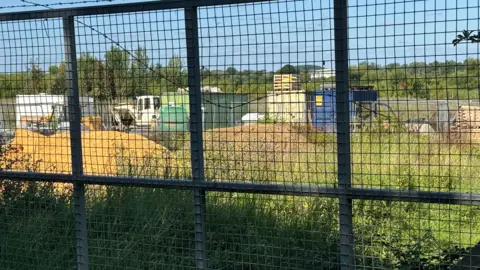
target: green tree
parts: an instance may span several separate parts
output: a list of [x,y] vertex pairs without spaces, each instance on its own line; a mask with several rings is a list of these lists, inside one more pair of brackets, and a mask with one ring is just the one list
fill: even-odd
[[163,73],[163,68],[161,64],[156,64],[153,68],[153,79],[158,83],[160,83],[162,79],[164,74]]
[[34,61],[30,61],[30,66],[28,70],[28,78],[29,80],[27,92],[32,93],[36,93],[40,92],[44,90],[44,86],[43,81],[45,75],[44,71],[40,68],[38,64],[37,63],[36,65]]
[[387,77],[386,77],[388,81],[392,83],[395,86],[399,86],[400,84],[405,82],[407,78],[407,74],[405,70],[400,68],[401,69],[396,69],[390,70],[386,73]]
[[127,96],[131,95],[133,91],[127,87],[132,84],[128,84],[129,79],[128,76],[129,72],[130,62],[128,53],[123,50],[117,46],[112,46],[112,48],[106,53],[105,58],[107,74],[107,83],[109,86],[110,93],[115,93],[114,96],[118,95],[123,96]]
[[0,96],[3,97],[10,97],[14,96],[19,93],[24,93],[27,87],[28,87],[27,80],[27,73],[15,73],[11,74],[0,74]]
[[185,85],[184,83],[184,79],[182,78],[184,70],[184,62],[181,57],[173,55],[169,60],[166,67],[164,69],[165,78],[167,87],[167,91],[176,91],[178,87],[179,88]]
[[99,61],[98,60],[97,66],[96,73],[97,71],[96,80],[96,90],[95,97],[96,97],[100,100],[104,100],[110,98],[111,98],[111,93],[107,92],[105,86],[106,83],[105,78],[105,66],[103,62]]
[[464,68],[463,64],[452,60],[448,60],[444,62],[445,72],[444,74],[451,74],[456,72],[459,71],[463,70]]
[[307,83],[311,80],[310,73],[310,72],[306,70],[301,70],[303,71],[299,71],[299,78],[298,78],[300,83]]
[[407,72],[410,74],[422,75],[426,73],[427,66],[426,63],[422,62],[413,62],[408,65],[408,67]]
[[94,91],[96,86],[97,77],[98,73],[97,69],[98,69],[99,62],[96,57],[88,53],[82,53],[77,61],[78,65],[79,89],[81,95],[94,95]]
[[117,97],[117,91],[116,82],[115,73],[113,68],[107,66],[106,71],[106,81],[107,85],[106,86],[107,92],[107,96],[110,96],[114,101]]
[[297,70],[295,67],[289,64],[285,65],[284,66],[275,72],[278,74],[297,74],[298,71]]
[[401,68],[401,64],[397,63],[389,63],[391,64],[387,64],[386,67],[387,71],[389,69],[397,69]]
[[352,86],[357,85],[361,85],[361,79],[363,74],[364,73],[360,71],[358,67],[350,67],[349,71],[349,75],[350,85]]
[[51,94],[58,95],[66,95],[67,89],[66,79],[65,68],[65,63],[61,63],[55,75],[54,81],[53,82],[51,86]]
[[201,77],[204,78],[212,75],[212,72],[207,68],[202,68],[201,71]]
[[412,78],[411,78],[407,80],[406,89],[407,92],[409,96],[416,98],[429,98],[430,94],[429,90],[426,85],[424,80]]
[[58,73],[59,69],[60,68],[56,65],[50,65],[48,70],[49,72],[49,74],[56,75]]
[[233,67],[228,67],[226,70],[226,74],[229,75],[236,75],[238,71]]
[[149,58],[148,58],[146,49],[143,47],[138,47],[134,53],[134,59],[132,59],[132,65],[131,72],[133,95],[137,96],[138,95],[142,95],[147,93],[147,79],[149,63]]
[[358,64],[359,69],[364,70],[375,70],[379,69],[378,65],[374,62],[371,62],[363,61]]

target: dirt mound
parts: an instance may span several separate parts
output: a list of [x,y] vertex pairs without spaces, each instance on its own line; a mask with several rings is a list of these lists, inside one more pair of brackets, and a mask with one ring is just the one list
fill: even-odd
[[251,125],[216,129],[205,132],[205,148],[214,150],[213,147],[218,147],[218,144],[230,143],[235,145],[235,151],[244,152],[265,152],[288,153],[299,153],[315,150],[315,145],[309,143],[306,136],[290,125],[284,124],[253,124]]
[[265,183],[290,181],[307,176],[298,172],[307,170],[302,168],[309,160],[313,160],[322,145],[310,143],[307,137],[308,133],[297,126],[285,124],[253,124],[251,125],[216,129],[204,132],[204,138],[205,156],[206,178],[227,181],[254,182]]
[[[150,161],[156,164],[149,163],[148,166],[160,169],[168,165],[171,160],[170,154],[168,150],[162,146],[155,143],[138,134],[130,134],[114,131],[93,131],[82,133],[82,145],[84,174],[105,175],[119,175],[119,168],[124,165],[142,165],[147,166],[145,159]],[[11,146],[19,150],[8,155],[15,158],[28,157],[29,163],[33,162],[37,164],[23,164],[19,165],[14,169],[23,170],[35,170],[39,172],[56,173],[71,173],[71,166],[70,137],[69,133],[63,133],[52,136],[45,136],[26,130],[17,130]],[[28,168],[28,166],[36,166],[36,168]]]

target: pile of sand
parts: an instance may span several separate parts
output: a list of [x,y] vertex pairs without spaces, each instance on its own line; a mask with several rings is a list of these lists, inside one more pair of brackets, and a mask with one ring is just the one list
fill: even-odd
[[[108,175],[113,176],[125,173],[118,171],[123,167],[130,165],[137,165],[150,166],[153,168],[147,168],[161,171],[166,166],[170,166],[171,159],[169,151],[164,147],[153,142],[138,134],[130,134],[114,131],[93,131],[82,133],[83,170],[85,174],[102,175]],[[52,173],[71,173],[71,164],[70,137],[69,133],[62,133],[51,136],[46,136],[26,130],[17,130],[11,146],[18,151],[11,151],[7,156],[14,158],[29,158],[24,164],[20,163],[13,169],[17,170],[34,170],[39,172]],[[138,171],[139,176],[144,176]]]
[[101,130],[102,128],[102,120],[100,116],[85,116],[87,117],[82,117],[82,124],[90,130],[92,131],[95,130]]

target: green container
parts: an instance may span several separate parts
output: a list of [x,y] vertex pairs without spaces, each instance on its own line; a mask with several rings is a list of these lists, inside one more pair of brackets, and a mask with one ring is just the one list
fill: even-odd
[[189,112],[189,97],[188,93],[187,93],[167,92],[161,95],[161,106],[168,106],[169,102],[174,102],[175,107],[176,106],[182,106],[187,110],[185,111]]
[[[248,94],[222,93],[202,93],[203,121],[203,129],[210,129],[235,126],[241,119],[241,117],[249,112],[248,98]],[[175,102],[175,106],[179,106],[185,108],[186,112],[189,113],[189,97],[187,93],[166,92],[161,97],[161,106],[167,106],[171,102]]]
[[160,117],[157,124],[158,130],[162,131],[173,132],[177,132],[188,131],[188,114],[186,110],[183,106],[165,106],[160,108]]
[[242,116],[248,113],[248,94],[220,93],[202,93],[202,104],[204,109],[203,128],[206,129],[210,129],[235,126],[240,121]]

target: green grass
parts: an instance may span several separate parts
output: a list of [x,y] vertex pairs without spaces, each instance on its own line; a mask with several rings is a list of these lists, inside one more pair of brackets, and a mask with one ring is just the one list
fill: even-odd
[[[403,266],[410,267],[414,264],[435,267],[450,260],[449,254],[455,254],[461,248],[468,248],[480,241],[480,235],[476,233],[480,228],[478,208],[471,206],[454,206],[408,202],[378,202],[355,200],[355,222],[358,260],[367,265],[383,265],[387,268]],[[479,144],[455,144],[436,136],[381,131],[380,129],[371,129],[352,135],[353,185],[357,187],[370,188],[451,192],[469,192],[480,193],[477,169],[480,165]],[[233,179],[260,182],[273,182],[291,184],[314,184],[336,186],[336,141],[332,135],[302,130],[313,145],[306,150],[291,153],[247,152],[240,150],[238,144],[229,144],[215,145],[212,150],[206,152],[207,168],[216,168],[207,171],[207,177],[226,180]],[[377,258],[377,262],[372,263],[372,257]]]
[[72,269],[75,263],[74,217],[70,202],[68,198],[52,196],[52,186],[47,184],[42,187],[30,184],[28,189],[24,191],[5,181],[0,184],[5,188],[0,199],[0,264],[2,269]]
[[[290,200],[281,205],[275,204],[285,197],[211,193],[208,197],[207,215],[210,265],[213,269],[235,269],[252,267],[256,269],[270,269],[274,267],[290,267],[299,269],[326,268],[334,269],[337,238],[337,231],[335,211],[337,205],[334,199],[297,199],[304,204],[294,206]],[[139,269],[185,269],[194,267],[193,196],[192,192],[151,189],[128,188],[108,188],[102,197],[88,197],[88,217],[90,264],[92,269],[132,268]],[[73,209],[70,203],[59,203],[51,201],[51,209],[37,214],[33,211],[23,212],[20,208],[9,216],[17,217],[17,221],[6,217],[0,221],[6,229],[2,230],[0,248],[6,251],[1,257],[2,266],[6,265],[15,269],[68,269],[74,267],[74,236]]]
[[[209,260],[211,269],[338,269],[338,203],[337,199],[210,192],[207,196],[207,220]],[[193,194],[189,191],[110,187],[106,189],[91,186],[87,194],[90,259],[92,269],[149,269],[186,269],[194,267]],[[354,200],[354,222],[357,262],[365,267],[443,269],[455,259],[454,255],[480,241],[480,219],[478,207],[418,203]],[[457,192],[479,192],[476,168],[480,167],[480,146],[450,144],[437,137],[420,135],[385,132],[375,128],[352,136],[353,184],[358,187]],[[23,269],[71,269],[75,263],[73,208],[70,199],[58,197],[47,190],[37,197],[37,192],[13,194],[9,200],[0,200],[0,262],[8,268]],[[232,143],[213,144],[206,152],[207,178],[226,181],[233,180],[249,182],[336,185],[336,137],[327,134],[301,129],[310,145],[291,152],[275,152],[268,147],[248,146]],[[184,169],[188,172],[190,153],[179,150],[174,154],[183,160]],[[149,170],[132,170],[119,165],[126,175]],[[185,174],[176,177],[189,177]]]

